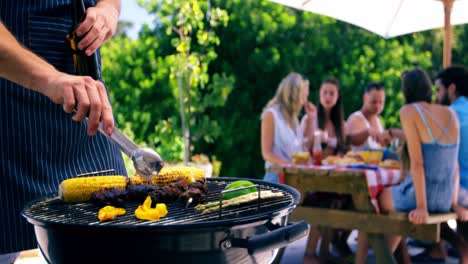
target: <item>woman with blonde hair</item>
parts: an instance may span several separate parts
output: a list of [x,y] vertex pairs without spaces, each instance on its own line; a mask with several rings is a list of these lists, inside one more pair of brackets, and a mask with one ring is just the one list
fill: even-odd
[[308,101],[309,89],[309,81],[297,73],[294,72],[287,75],[280,83],[274,97],[268,102],[263,111],[261,117],[261,144],[262,156],[265,161],[265,166],[266,172],[264,180],[279,183],[278,170],[277,168],[291,163],[293,153],[305,151],[304,144],[302,144],[308,140],[304,140],[304,135],[309,133],[307,131],[303,131],[299,123],[298,116],[303,107],[307,113],[315,111],[313,105]]

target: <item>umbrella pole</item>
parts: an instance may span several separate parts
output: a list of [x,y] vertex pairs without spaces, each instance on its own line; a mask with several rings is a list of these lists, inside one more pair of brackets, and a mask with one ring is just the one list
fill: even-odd
[[454,1],[455,0],[443,0],[444,8],[444,31],[445,29],[444,35],[443,56],[443,66],[444,68],[448,67],[451,63],[452,57],[452,52],[451,48],[452,44],[452,34],[451,17],[451,13]]

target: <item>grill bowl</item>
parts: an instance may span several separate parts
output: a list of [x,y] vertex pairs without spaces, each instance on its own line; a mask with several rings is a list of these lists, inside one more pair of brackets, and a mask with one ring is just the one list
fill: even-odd
[[[133,214],[138,203],[125,203],[127,214],[113,221],[101,223],[97,220],[97,212],[99,208],[89,203],[65,204],[54,194],[43,197],[28,204],[21,213],[34,227],[39,247],[46,259],[50,263],[146,263],[166,262],[177,263],[205,263],[209,261],[216,263],[269,263],[274,255],[274,249],[281,247],[307,234],[308,226],[304,223],[288,225],[288,216],[300,200],[300,194],[289,186],[249,179],[263,189],[283,192],[284,197],[272,200],[257,202],[228,209],[223,209],[222,214],[218,212],[200,214],[192,208],[188,208],[180,201],[167,204],[169,213],[166,217],[156,221],[144,221],[136,219]],[[226,184],[242,178],[208,178],[208,190],[207,201],[217,201]]]

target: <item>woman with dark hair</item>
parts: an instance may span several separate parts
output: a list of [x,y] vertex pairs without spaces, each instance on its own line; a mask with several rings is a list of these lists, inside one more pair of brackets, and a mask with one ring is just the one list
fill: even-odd
[[[458,172],[457,159],[459,144],[459,125],[455,113],[447,107],[431,103],[432,95],[432,89],[431,82],[426,72],[418,67],[402,74],[402,89],[405,99],[405,104],[400,111],[401,124],[406,137],[407,155],[402,155],[403,159],[408,158],[402,171],[403,175],[408,174],[399,185],[384,189],[379,198],[380,206],[383,212],[398,211],[409,212],[408,217],[413,224],[424,224],[428,219],[430,213],[444,213],[457,206],[458,186],[459,176]],[[359,233],[358,251],[356,255],[356,263],[365,263],[367,255],[367,236],[363,233]],[[390,242],[391,249],[395,250],[402,237],[391,237]]]
[[[314,145],[314,133],[320,130],[325,137],[318,137],[322,140],[322,159],[329,155],[345,154],[347,146],[345,142],[344,119],[343,107],[341,98],[339,81],[336,78],[332,77],[324,80],[320,86],[319,97],[319,102],[316,111],[308,113],[302,118],[301,123],[303,130],[308,132],[308,138],[311,140],[307,143],[309,151]],[[348,195],[340,195],[332,193],[318,192],[313,193],[307,193],[303,203],[304,206],[332,207],[344,207],[350,204],[350,199]],[[346,243],[349,232],[345,231],[337,230],[335,236],[333,243],[339,250],[342,258],[352,253]],[[311,226],[309,235],[306,258],[315,258],[315,250],[321,234],[316,226]]]
[[303,131],[308,131],[309,135],[307,135],[310,140],[307,145],[310,150],[314,144],[314,133],[318,130],[322,131],[325,136],[321,138],[324,140],[322,145],[324,157],[331,155],[335,155],[339,153],[344,153],[346,149],[344,125],[344,114],[340,91],[339,82],[336,78],[332,77],[324,80],[321,85],[319,93],[319,102],[316,113],[308,114],[304,115],[301,121],[301,126],[303,127]]

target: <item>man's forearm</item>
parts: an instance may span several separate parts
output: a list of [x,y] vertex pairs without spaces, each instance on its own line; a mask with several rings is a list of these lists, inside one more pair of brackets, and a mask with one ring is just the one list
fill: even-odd
[[369,136],[370,136],[368,129],[364,129],[358,132],[354,132],[347,135],[347,139],[350,144],[355,146],[364,144]]
[[389,135],[393,138],[397,138],[401,140],[406,140],[406,138],[403,130],[402,129],[394,128],[390,128],[388,129]]
[[58,71],[51,65],[30,51],[23,47],[7,29],[1,21],[0,23],[0,49],[0,77],[7,79],[29,89],[41,92],[41,90],[52,76],[58,75]]

